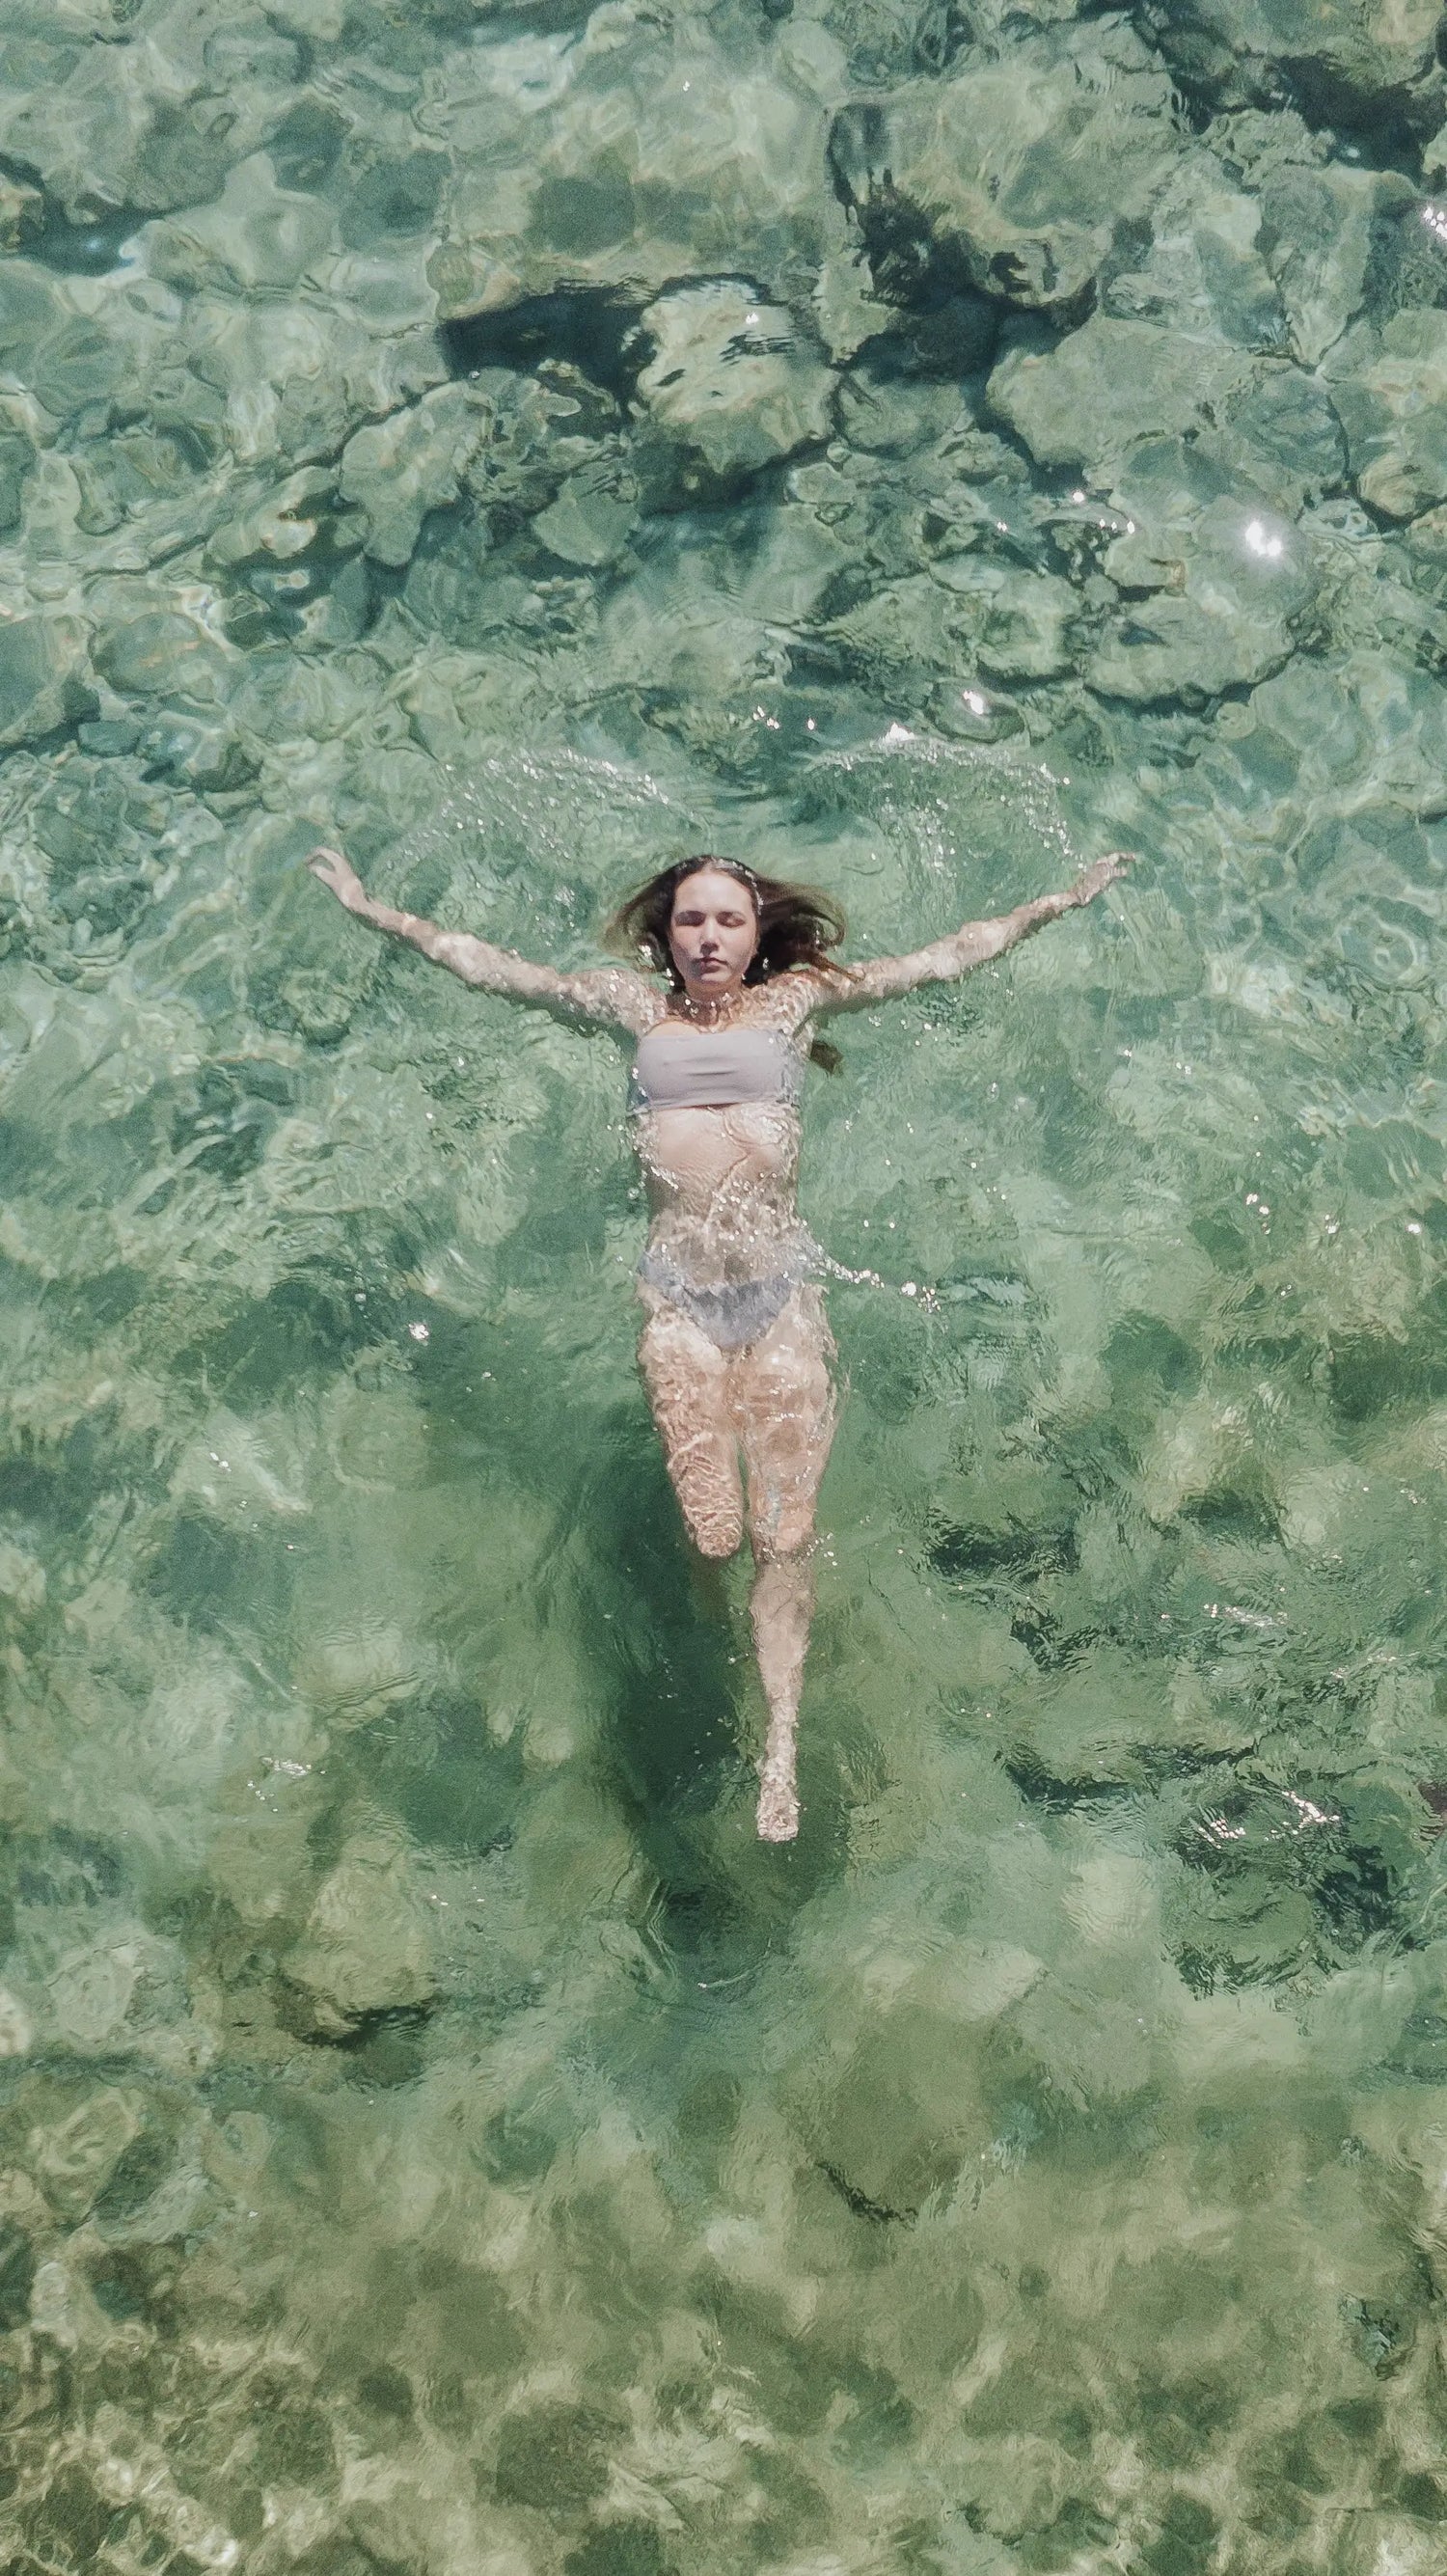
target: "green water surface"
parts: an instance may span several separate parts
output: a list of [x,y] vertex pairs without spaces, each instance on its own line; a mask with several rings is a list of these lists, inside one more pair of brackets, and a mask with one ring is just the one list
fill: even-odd
[[[0,10],[0,1609],[0,2539],[12,2576],[1025,2576],[1430,2576],[1447,2554],[1447,2014],[1443,861],[1447,861],[1447,107],[1433,9],[1220,0],[1120,13],[907,1],[5,0]],[[633,1366],[641,1213],[616,1047],[468,992],[348,922],[299,867],[317,837],[340,838],[377,892],[561,963],[586,962],[620,892],[682,849],[713,846],[827,885],[864,953],[913,944],[1133,845],[1136,881],[973,981],[846,1023],[840,1077],[810,1077],[803,1213],[839,1263],[885,1281],[830,1292],[849,1400],[829,1475],[794,1848],[753,1838],[760,1707],[735,1574],[710,1591],[690,1567]]]

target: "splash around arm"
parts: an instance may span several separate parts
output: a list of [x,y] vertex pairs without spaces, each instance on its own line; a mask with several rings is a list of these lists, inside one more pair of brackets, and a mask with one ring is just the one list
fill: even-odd
[[468,933],[447,931],[423,917],[395,909],[369,896],[354,868],[341,851],[319,845],[305,862],[313,874],[358,921],[407,943],[472,987],[543,1008],[573,1024],[608,1026],[641,1033],[657,1014],[654,987],[642,976],[621,967],[567,973],[527,959]]
[[928,984],[955,980],[998,957],[1068,911],[1082,907],[1123,876],[1136,854],[1115,850],[1085,868],[1070,888],[1035,898],[1002,915],[962,925],[958,930],[914,952],[871,960],[854,967],[824,970],[816,976],[817,1008],[823,1015],[868,1008]]

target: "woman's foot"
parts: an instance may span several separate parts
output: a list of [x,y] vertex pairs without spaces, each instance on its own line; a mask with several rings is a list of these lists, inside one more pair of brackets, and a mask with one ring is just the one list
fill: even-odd
[[767,1755],[761,1769],[761,1785],[757,1811],[757,1832],[761,1839],[773,1842],[789,1841],[797,1836],[799,1824],[799,1806],[795,1783],[792,1739],[782,1750]]

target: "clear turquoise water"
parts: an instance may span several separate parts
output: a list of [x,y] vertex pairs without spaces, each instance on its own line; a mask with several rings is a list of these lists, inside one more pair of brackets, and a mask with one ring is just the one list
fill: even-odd
[[[4,1652],[0,2384],[6,2566],[336,2576],[1018,2576],[1422,2576],[1440,2564],[1447,1921],[1443,1853],[1443,765],[1443,105],[1430,16],[1124,20],[797,0],[793,13],[129,0],[0,15],[0,600]],[[631,1272],[642,1234],[616,1052],[467,993],[354,929],[299,870],[319,835],[340,836],[379,891],[561,961],[586,959],[619,891],[679,848],[713,844],[828,884],[868,953],[1023,898],[1121,841],[1143,853],[1136,883],[969,984],[846,1025],[844,1073],[811,1090],[804,1213],[840,1262],[891,1283],[832,1291],[849,1399],[831,1473],[794,1849],[753,1840],[757,1704],[738,1594],[694,1580],[634,1376]]]

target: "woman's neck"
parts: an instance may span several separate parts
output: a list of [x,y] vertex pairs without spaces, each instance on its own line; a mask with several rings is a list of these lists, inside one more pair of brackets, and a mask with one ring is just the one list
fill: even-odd
[[685,990],[678,996],[684,1016],[702,1027],[716,1026],[732,1017],[742,998],[742,986],[717,995],[694,995]]

